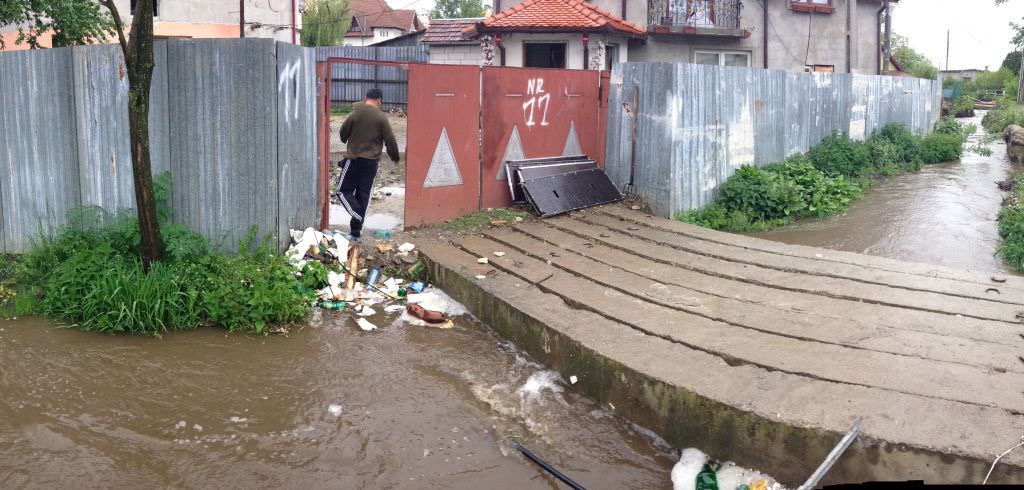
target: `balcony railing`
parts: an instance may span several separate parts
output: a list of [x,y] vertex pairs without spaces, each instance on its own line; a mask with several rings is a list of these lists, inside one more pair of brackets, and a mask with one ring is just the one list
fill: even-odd
[[655,31],[697,34],[742,35],[742,30],[740,26],[740,14],[743,6],[741,0],[652,0],[650,4],[649,19],[649,25],[656,27]]

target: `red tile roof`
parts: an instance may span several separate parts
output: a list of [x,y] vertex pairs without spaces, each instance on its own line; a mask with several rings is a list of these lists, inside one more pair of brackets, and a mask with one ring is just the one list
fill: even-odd
[[526,0],[526,1],[483,20],[466,30],[467,35],[477,35],[484,32],[511,31],[517,32],[536,31],[550,32],[555,31],[595,31],[616,32],[635,37],[643,37],[647,34],[644,29],[594,5],[580,0]]
[[478,22],[483,20],[483,18],[467,18],[463,19],[432,19],[421,41],[424,43],[455,43],[472,41],[464,35],[464,31]]
[[396,28],[405,32],[422,30],[423,26],[414,10],[394,10],[383,0],[352,0],[350,4],[351,13],[354,18],[353,27],[360,26],[362,30],[350,30],[345,37],[372,37],[372,28]]

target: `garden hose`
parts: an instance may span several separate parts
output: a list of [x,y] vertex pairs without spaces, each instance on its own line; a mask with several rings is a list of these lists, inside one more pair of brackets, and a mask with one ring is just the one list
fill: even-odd
[[556,478],[575,490],[585,490],[585,487],[577,483],[548,464],[517,442],[514,442],[514,447],[527,458],[536,464]]

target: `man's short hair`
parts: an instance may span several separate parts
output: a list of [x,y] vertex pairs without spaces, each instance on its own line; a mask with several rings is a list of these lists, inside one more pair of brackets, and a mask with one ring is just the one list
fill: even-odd
[[365,98],[369,100],[381,100],[383,96],[382,91],[378,88],[370,88],[366,93]]

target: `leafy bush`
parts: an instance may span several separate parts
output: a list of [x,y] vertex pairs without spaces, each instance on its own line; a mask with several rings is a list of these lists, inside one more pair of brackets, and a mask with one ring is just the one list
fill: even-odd
[[988,111],[982,119],[982,125],[987,132],[994,133],[1002,133],[1007,126],[1014,124],[1024,126],[1024,108],[1014,103],[999,102],[996,109]]
[[784,179],[774,172],[770,172],[751,166],[743,166],[722,185],[720,201],[730,211],[739,211],[758,220],[770,220],[789,217],[805,207],[799,188],[793,181]]
[[815,167],[826,174],[833,176],[844,176],[851,177],[861,175],[871,164],[871,155],[870,148],[866,143],[852,140],[844,133],[834,133],[822,141],[810,151],[809,156]]
[[964,140],[959,136],[950,134],[936,133],[932,133],[923,139],[921,145],[921,158],[923,162],[927,164],[947,162],[958,160],[962,155],[964,144]]
[[[230,329],[265,333],[271,325],[289,323],[300,319],[310,310],[312,291],[297,279],[293,267],[265,242],[248,254],[257,232],[255,227],[239,246],[239,255],[231,256],[213,252],[207,239],[178,224],[161,222],[161,232],[165,247],[165,259],[145,271],[139,258],[140,235],[137,221],[131,216],[112,217],[97,209],[79,209],[69,216],[69,224],[52,237],[42,238],[16,264],[9,276],[26,298],[42,293],[41,309],[45,314],[70,321],[83,330],[142,333],[157,335],[166,330],[195,328],[200,325],[219,325]],[[170,219],[171,213],[166,204],[168,179],[155,180],[161,220]],[[326,271],[321,275],[313,273],[314,278],[326,280]]]
[[844,209],[855,199],[861,195],[861,188],[844,177],[829,177],[814,167],[812,163],[802,155],[792,155],[781,163],[773,164],[764,167],[764,171],[778,175],[782,181],[790,182],[794,184],[803,203],[801,214],[813,215],[821,217],[837,213]]
[[963,123],[958,121],[952,117],[946,117],[937,122],[934,129],[934,133],[957,136],[966,141],[968,137],[974,133],[977,129],[975,125],[970,123]]
[[967,112],[975,110],[975,102],[971,97],[967,96],[960,96],[954,103],[953,112],[958,114]]
[[1024,204],[1022,200],[1024,196],[1024,173],[1020,173],[1015,176],[1016,185],[1009,199],[1009,204],[1001,210],[998,216],[998,230],[1002,240],[998,252],[1008,263],[1018,271],[1024,272]]

